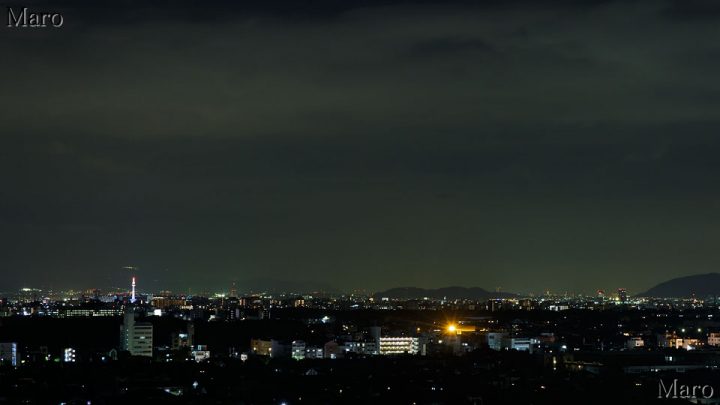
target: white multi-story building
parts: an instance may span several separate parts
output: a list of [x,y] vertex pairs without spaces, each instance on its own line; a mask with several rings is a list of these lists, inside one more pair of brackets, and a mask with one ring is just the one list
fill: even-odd
[[294,340],[296,341],[292,341],[291,351],[291,355],[293,359],[297,360],[301,360],[305,358],[306,356],[306,344],[304,341],[300,340]]
[[153,351],[153,327],[151,323],[147,322],[136,322],[134,310],[130,309],[125,312],[123,325],[121,327],[121,350],[127,350],[132,356],[141,356],[152,357]]
[[381,337],[379,340],[379,353],[382,355],[407,354],[418,354],[420,351],[420,340],[416,337]]
[[720,346],[720,333],[714,332],[713,333],[709,333],[707,341],[708,346]]

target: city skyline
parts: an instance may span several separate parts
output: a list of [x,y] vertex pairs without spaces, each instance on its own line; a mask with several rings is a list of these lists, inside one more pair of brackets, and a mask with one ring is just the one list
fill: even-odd
[[720,113],[720,0],[106,0],[29,0],[0,7],[7,17],[0,34],[0,275],[0,404],[434,404],[503,405],[720,403]]
[[[159,283],[155,280],[147,285],[138,285],[138,294],[169,293],[184,295],[224,294],[232,296],[232,292],[243,294],[309,294],[316,293],[336,295],[354,294],[359,295],[377,295],[385,292],[409,288],[432,291],[446,289],[484,289],[489,295],[503,293],[497,297],[507,298],[507,294],[518,297],[538,297],[549,294],[556,296],[619,296],[621,291],[629,296],[635,296],[649,292],[664,284],[676,285],[683,280],[696,279],[695,283],[689,282],[693,287],[680,286],[680,289],[691,288],[688,292],[680,295],[691,296],[697,287],[712,291],[720,278],[720,272],[679,277],[668,280],[661,280],[641,290],[629,290],[620,284],[597,288],[590,291],[564,290],[549,288],[541,288],[533,290],[510,290],[500,286],[490,287],[479,285],[455,284],[431,286],[411,285],[401,285],[375,289],[370,289],[359,287],[344,290],[328,284],[261,278],[250,280],[241,280],[235,279],[226,284],[211,283],[171,287],[166,284]],[[7,288],[0,287],[0,293],[14,294],[20,291],[36,290],[57,293],[65,291],[73,291],[78,292],[96,290],[105,293],[118,293],[122,291],[134,297],[138,273],[131,273],[136,275],[126,279],[127,285],[77,285],[66,287],[47,285],[23,285],[19,287]],[[702,297],[705,292],[699,292]],[[138,268],[128,266],[124,268]]]

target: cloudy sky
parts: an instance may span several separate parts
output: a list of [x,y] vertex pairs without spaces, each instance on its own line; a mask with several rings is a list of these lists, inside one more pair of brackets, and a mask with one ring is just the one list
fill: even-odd
[[28,2],[30,10],[63,12],[65,24],[61,29],[0,29],[0,125],[0,291],[24,286],[65,287],[111,286],[126,282],[122,266],[137,265],[147,288],[226,288],[234,280],[273,279],[350,289],[375,290],[398,286],[474,286],[520,292],[589,291],[622,287],[638,293],[667,278],[719,270],[720,254],[720,6],[711,1],[375,1],[199,2],[125,1],[109,7],[81,0],[50,3]]

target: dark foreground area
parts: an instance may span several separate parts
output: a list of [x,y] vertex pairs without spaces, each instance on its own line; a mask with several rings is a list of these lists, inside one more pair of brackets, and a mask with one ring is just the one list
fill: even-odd
[[691,371],[676,375],[658,373],[640,376],[609,372],[598,375],[583,371],[553,369],[527,353],[478,351],[462,357],[383,357],[328,360],[304,360],[251,358],[245,361],[231,359],[212,363],[160,363],[130,359],[104,364],[49,364],[15,368],[7,367],[0,370],[0,404],[128,404],[132,403],[173,404],[284,404],[383,403],[406,404],[555,404],[562,403],[585,404],[657,404],[690,403],[686,400],[658,398],[658,383],[661,378],[669,384],[675,379],[713,385],[720,381],[720,373],[709,370]]

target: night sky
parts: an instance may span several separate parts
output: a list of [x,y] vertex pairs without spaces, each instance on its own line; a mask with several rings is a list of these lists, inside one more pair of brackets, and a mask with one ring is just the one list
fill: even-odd
[[60,288],[127,285],[127,265],[137,266],[142,288],[228,288],[232,279],[244,283],[287,281],[325,288],[378,290],[398,286],[436,287],[458,285],[517,292],[587,292],[624,287],[634,294],[673,277],[720,270],[720,4],[712,1],[542,1],[332,1],[318,2],[119,2],[108,8],[89,1],[25,2],[32,9],[64,12],[62,29],[0,29],[0,291],[29,286]]

